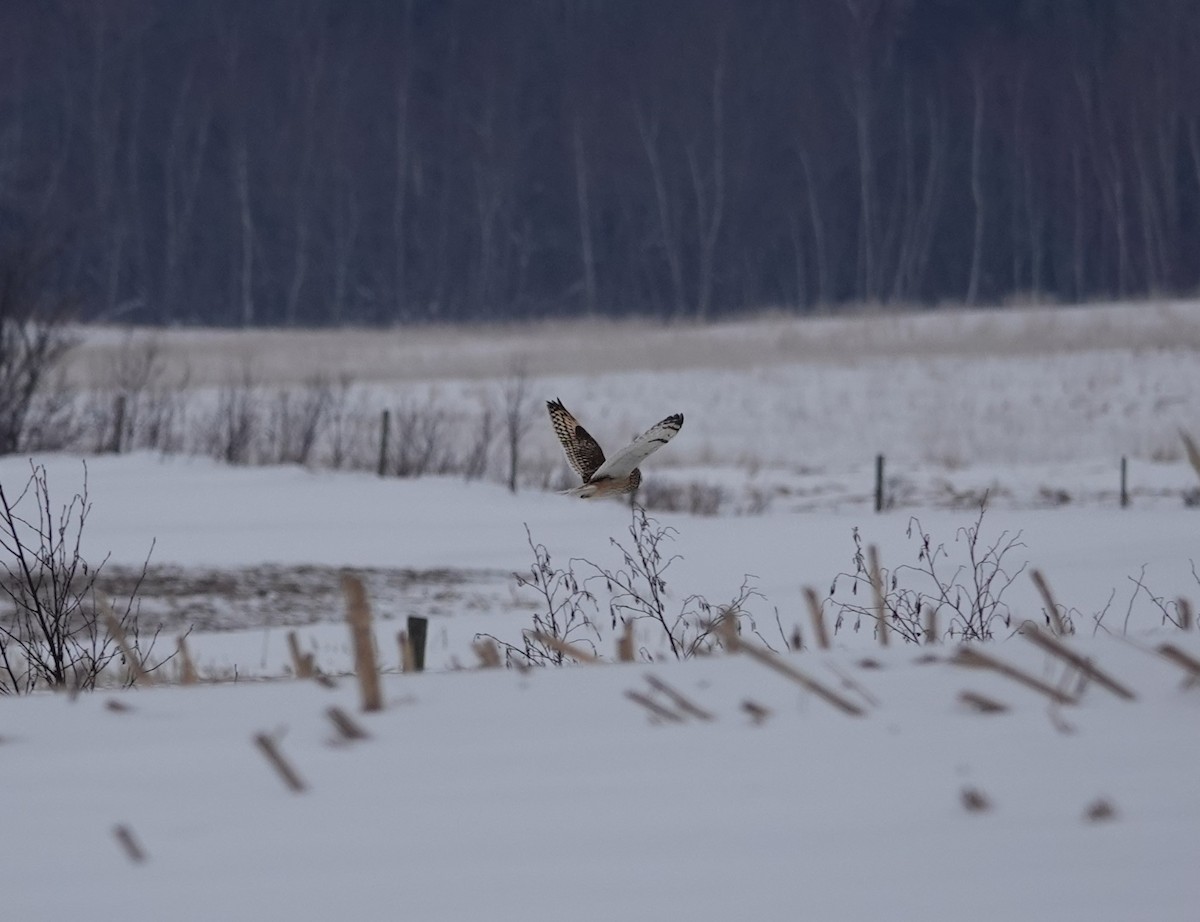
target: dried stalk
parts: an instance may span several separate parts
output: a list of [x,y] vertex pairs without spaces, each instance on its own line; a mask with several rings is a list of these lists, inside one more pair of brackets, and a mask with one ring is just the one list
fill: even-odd
[[131,862],[138,864],[144,863],[147,859],[146,854],[129,826],[122,824],[118,824],[113,829],[113,835]]
[[803,591],[816,636],[818,647],[825,650],[829,649],[830,643],[826,625],[824,620],[822,607],[817,592],[810,587],[805,587]]
[[289,789],[296,793],[304,792],[308,787],[279,750],[273,738],[264,733],[254,735],[254,742],[280,776]]
[[965,690],[959,693],[959,700],[978,711],[982,713],[1001,713],[1008,710],[1008,706],[991,698],[975,692]]
[[342,738],[352,741],[368,739],[369,735],[363,727],[343,710],[335,706],[331,706],[327,709],[326,713]]
[[634,690],[625,690],[626,697],[644,707],[655,717],[672,722],[683,722],[683,717],[658,703],[644,694]]
[[598,661],[597,657],[587,651],[543,631],[530,630],[525,632],[527,636],[564,655],[583,663],[593,663]]
[[953,664],[971,668],[987,668],[997,672],[1061,704],[1074,704],[1076,699],[1032,676],[1031,676],[1000,660],[983,653],[971,647],[964,646],[959,648],[954,658],[950,660]]
[[315,658],[313,652],[305,653],[301,651],[297,635],[294,630],[288,632],[287,639],[295,676],[300,679],[312,678],[315,673]]
[[714,719],[714,715],[695,704],[678,691],[659,678],[652,676],[646,676],[646,681],[656,690],[667,696],[679,711],[683,712],[703,721],[710,721]]
[[180,636],[177,641],[177,649],[180,662],[180,682],[184,685],[191,685],[199,683],[199,674],[190,655],[185,636]]
[[383,705],[371,623],[371,614],[365,589],[360,578],[347,572],[342,578],[342,586],[347,605],[347,620],[350,626],[354,651],[355,671],[359,682],[362,702],[362,711],[369,712],[381,710]]
[[873,593],[877,625],[878,639],[881,647],[887,647],[889,642],[889,627],[883,589],[882,574],[880,569],[878,551],[876,545],[869,545],[867,551],[868,555],[869,577]]
[[99,597],[98,601],[102,618],[108,631],[120,650],[126,662],[127,667],[135,682],[141,682],[145,684],[150,684],[154,681],[150,675],[144,668],[140,658],[128,641],[127,636],[119,620],[105,599]]
[[1040,570],[1035,569],[1031,571],[1031,576],[1043,599],[1055,633],[1060,636],[1067,633],[1066,628],[1047,582]]
[[778,672],[834,706],[845,713],[860,717],[864,712],[858,705],[841,696],[803,673],[768,650],[742,640],[731,622],[722,621],[714,627],[721,635],[727,648],[732,652],[742,651],[758,662]]
[[1127,700],[1134,700],[1135,696],[1133,692],[1104,672],[1089,660],[1070,650],[1060,641],[1045,634],[1032,622],[1026,622],[1020,630],[1021,634],[1040,648],[1078,669],[1089,678],[1118,696]]

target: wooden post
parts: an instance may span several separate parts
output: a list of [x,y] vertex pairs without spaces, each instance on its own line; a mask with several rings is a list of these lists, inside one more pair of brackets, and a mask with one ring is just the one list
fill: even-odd
[[109,448],[111,454],[120,454],[122,450],[122,443],[127,407],[125,394],[120,394],[115,398],[114,407],[114,427]]
[[1120,464],[1120,506],[1125,509],[1129,504],[1129,496],[1127,484],[1127,458],[1122,456]]
[[407,616],[407,636],[412,652],[414,671],[419,672],[424,671],[428,618],[416,616]]
[[875,473],[875,509],[876,513],[882,512],[884,507],[884,473],[885,459],[883,454],[877,454],[876,458]]
[[384,409],[381,416],[381,429],[380,446],[377,470],[378,476],[382,477],[386,475],[387,469],[388,449],[390,430],[390,410]]

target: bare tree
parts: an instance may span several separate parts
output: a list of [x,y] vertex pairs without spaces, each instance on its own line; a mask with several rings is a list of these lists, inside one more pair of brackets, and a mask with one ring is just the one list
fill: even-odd
[[504,388],[503,397],[503,415],[505,443],[507,450],[507,481],[510,492],[517,493],[521,462],[520,447],[523,439],[532,424],[534,407],[529,394],[529,375],[525,363],[519,363],[514,369]]
[[985,214],[981,173],[981,138],[983,125],[984,107],[983,79],[978,67],[972,66],[973,110],[970,167],[970,184],[974,215],[970,271],[966,297],[966,304],[974,305],[977,300],[982,263]]
[[75,342],[61,323],[61,307],[51,302],[42,279],[43,270],[53,251],[30,244],[0,252],[0,455],[13,453],[20,450],[30,411],[40,387]]

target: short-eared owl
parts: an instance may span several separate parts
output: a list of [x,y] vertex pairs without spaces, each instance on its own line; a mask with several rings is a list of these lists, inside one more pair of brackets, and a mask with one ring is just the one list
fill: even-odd
[[569,465],[582,477],[583,485],[565,492],[569,495],[587,498],[636,491],[641,481],[641,473],[638,466],[644,459],[675,436],[683,424],[683,414],[675,414],[662,420],[607,460],[599,444],[578,422],[559,400],[546,402],[554,430],[563,446]]

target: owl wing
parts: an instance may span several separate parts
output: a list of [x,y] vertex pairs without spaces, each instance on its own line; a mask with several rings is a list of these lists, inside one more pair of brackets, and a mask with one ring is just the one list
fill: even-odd
[[682,414],[674,414],[659,422],[599,466],[592,475],[591,480],[627,477],[648,456],[671,440],[680,430],[684,418]]
[[562,445],[569,464],[581,477],[584,483],[588,482],[594,474],[605,463],[605,455],[599,444],[578,422],[559,400],[546,402],[554,431]]

